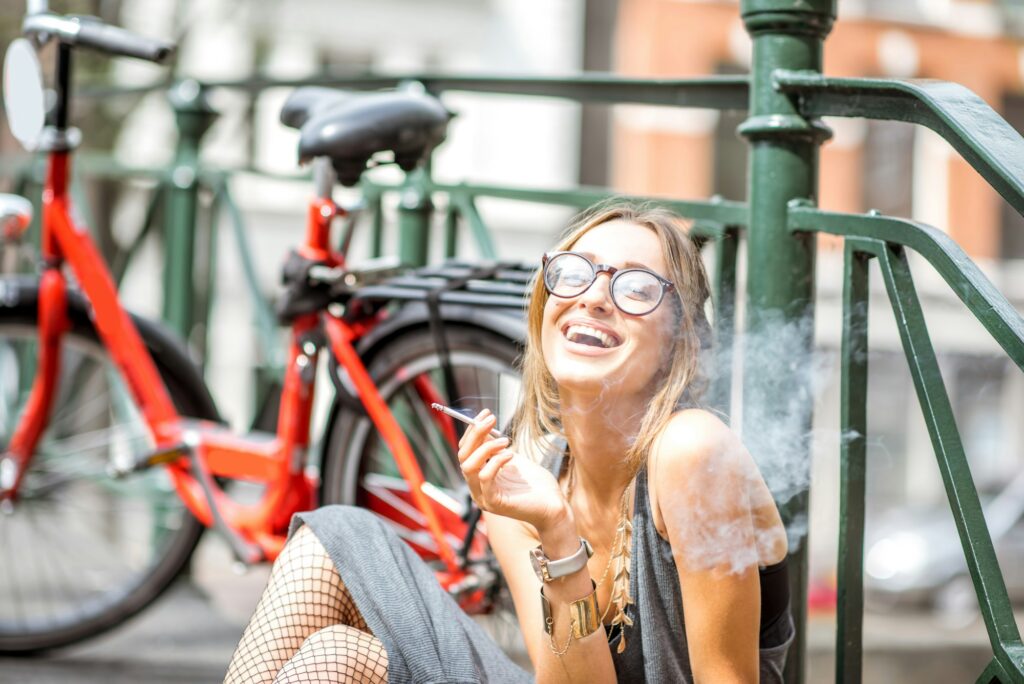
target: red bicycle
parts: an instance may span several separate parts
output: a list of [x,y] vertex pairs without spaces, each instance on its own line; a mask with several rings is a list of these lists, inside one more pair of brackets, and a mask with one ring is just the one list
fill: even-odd
[[[455,457],[459,425],[428,407],[436,401],[477,411],[487,406],[503,419],[514,409],[520,381],[514,364],[522,331],[521,309],[530,271],[506,265],[447,264],[385,279],[381,270],[352,271],[344,261],[355,222],[348,222],[338,249],[331,246],[332,228],[349,212],[331,199],[336,181],[351,185],[382,152],[409,171],[444,139],[449,114],[434,97],[414,91],[349,95],[317,88],[296,90],[282,114],[283,122],[301,129],[300,158],[313,160],[317,196],[309,205],[305,242],[288,256],[278,314],[291,333],[275,434],[234,435],[219,423],[214,402],[181,342],[158,325],[125,312],[110,275],[87,230],[75,222],[68,194],[69,166],[78,135],[68,122],[73,49],[77,46],[160,63],[173,47],[90,19],[64,17],[45,12],[27,15],[21,38],[9,50],[6,71],[8,109],[20,102],[42,111],[36,46],[49,41],[58,43],[52,124],[35,137],[49,157],[42,203],[40,276],[0,280],[0,583],[0,652],[29,652],[66,645],[115,626],[153,601],[184,568],[204,526],[218,529],[243,563],[271,560],[280,552],[292,513],[335,501],[366,506],[388,519],[425,559],[435,564],[441,582],[470,613],[488,614],[497,637],[513,648],[519,631],[477,515],[472,513]],[[327,357],[336,397],[320,453],[320,471],[311,455],[310,420],[321,354]],[[9,198],[0,202],[5,240],[16,243],[29,225],[23,205]],[[23,118],[11,126],[31,138],[33,126]]]

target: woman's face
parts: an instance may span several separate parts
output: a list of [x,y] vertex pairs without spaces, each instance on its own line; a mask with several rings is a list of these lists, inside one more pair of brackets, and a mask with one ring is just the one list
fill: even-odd
[[[628,315],[617,308],[611,298],[609,273],[601,273],[585,292],[571,299],[549,296],[545,305],[541,338],[544,360],[562,394],[596,395],[605,392],[614,392],[627,396],[643,395],[652,392],[650,385],[656,374],[665,367],[667,354],[672,348],[672,333],[675,317],[671,299],[674,293],[666,292],[661,304],[651,313],[643,316]],[[595,264],[607,264],[617,268],[646,268],[668,280],[668,273],[657,234],[648,228],[622,220],[613,220],[587,231],[572,247],[572,251],[583,254]],[[594,329],[603,334],[594,336]]]

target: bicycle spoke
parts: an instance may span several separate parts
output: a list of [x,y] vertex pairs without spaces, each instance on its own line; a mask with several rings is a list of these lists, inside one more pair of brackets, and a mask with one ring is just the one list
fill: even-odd
[[[142,437],[137,433],[133,434],[125,424],[119,424],[82,433],[75,434],[59,439],[47,440],[45,444],[46,458],[60,458],[73,453],[97,449],[105,445],[112,445],[116,440],[111,436],[116,436],[122,430],[129,436],[121,441],[134,442],[142,441]],[[63,451],[59,450],[63,447]]]
[[[428,479],[436,485],[450,490],[462,480],[461,472],[453,465],[451,448],[445,441],[438,428],[429,408],[410,382],[402,388],[402,392],[414,416],[418,419],[416,423],[417,437],[424,450],[424,471],[431,469],[436,477]],[[431,468],[432,464],[437,467]]]
[[[0,525],[3,535],[5,548],[13,550],[4,554],[5,561],[2,565],[10,569],[13,565],[10,560],[17,556],[13,551],[17,547],[10,543],[10,539],[12,535],[11,527],[5,520],[5,524]],[[8,576],[9,583],[15,594],[20,593],[15,574],[12,569]],[[15,619],[20,618],[24,624],[24,615],[20,612],[21,605],[15,602]],[[6,587],[8,583],[4,583]]]
[[[68,511],[80,513],[95,514],[107,516],[112,513],[124,513],[129,515],[137,515],[152,511],[154,507],[139,499],[139,505],[132,506],[126,505],[102,505],[94,507],[68,501],[40,500],[33,500],[31,505],[42,506],[61,511]],[[153,525],[162,530],[174,530],[175,526],[159,523],[154,521]]]
[[[34,539],[47,542],[33,547],[38,562],[42,567],[46,568],[45,572],[40,572],[37,578],[41,580],[44,573],[52,577],[50,571],[55,566],[59,569],[63,569],[66,565],[59,563],[46,563],[41,557],[51,549],[64,547],[61,543],[54,544],[57,540],[53,539],[52,531],[48,526],[39,524],[35,511],[29,510],[26,518],[32,530]],[[54,586],[59,587],[65,603],[74,603],[73,597],[67,591],[73,584],[65,571],[64,581],[56,580],[52,582]],[[55,599],[56,592],[51,591],[50,607],[60,605],[61,601]]]
[[[70,333],[65,340],[57,389],[47,426],[23,481],[19,498],[10,514],[0,516],[0,644],[17,650],[15,643],[32,643],[37,634],[43,640],[106,615],[137,589],[163,558],[187,520],[182,504],[156,471],[113,481],[106,471],[112,460],[132,457],[153,448],[149,431],[113,365],[106,360],[101,346]],[[13,431],[33,386],[38,344],[34,327],[6,324],[0,330],[0,449]]]

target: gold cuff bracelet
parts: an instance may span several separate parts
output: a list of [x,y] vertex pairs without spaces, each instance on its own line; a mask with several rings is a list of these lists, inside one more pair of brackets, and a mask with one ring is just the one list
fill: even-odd
[[[572,636],[576,639],[581,639],[595,632],[601,626],[596,594],[596,584],[592,581],[593,591],[581,599],[569,603],[570,620]],[[553,635],[554,627],[551,606],[541,586],[540,592],[545,630],[549,636]]]

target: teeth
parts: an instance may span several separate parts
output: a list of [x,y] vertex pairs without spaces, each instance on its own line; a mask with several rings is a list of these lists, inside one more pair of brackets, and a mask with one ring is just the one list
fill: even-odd
[[588,326],[574,324],[569,326],[566,331],[565,336],[571,341],[575,341],[574,338],[578,335],[587,335],[596,338],[601,341],[602,346],[606,348],[616,346],[616,340],[604,332]]

